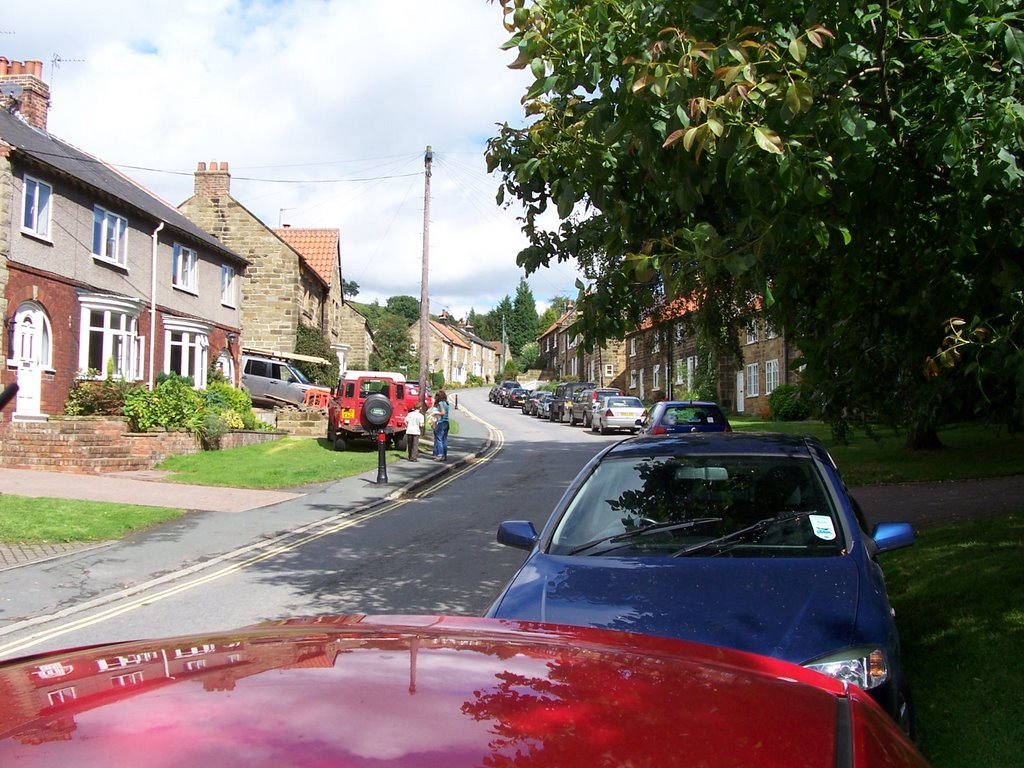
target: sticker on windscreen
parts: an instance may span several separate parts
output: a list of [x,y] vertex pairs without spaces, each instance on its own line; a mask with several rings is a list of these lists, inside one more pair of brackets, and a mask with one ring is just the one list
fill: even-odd
[[815,536],[823,540],[830,541],[836,539],[836,532],[833,521],[830,516],[820,515],[809,515],[808,518]]

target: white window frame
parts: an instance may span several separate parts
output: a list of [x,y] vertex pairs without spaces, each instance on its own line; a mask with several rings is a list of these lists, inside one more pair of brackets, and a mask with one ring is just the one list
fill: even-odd
[[630,389],[634,390],[637,389],[637,371],[634,369],[630,369]]
[[651,351],[654,355],[660,352],[660,335],[657,329],[652,329],[652,347]]
[[604,369],[604,374],[605,378],[610,379],[614,376],[614,368],[613,364],[605,364]]
[[677,360],[675,363],[675,385],[682,385],[685,379],[686,361],[682,360]]
[[[163,371],[169,373],[174,373],[192,378],[196,389],[201,390],[206,388],[209,357],[209,335],[212,329],[211,325],[184,318],[164,315],[163,319],[164,331],[164,356]],[[179,351],[179,369],[172,368],[172,353]]]
[[765,394],[770,395],[779,384],[779,363],[778,359],[765,361]]
[[745,390],[745,397],[755,397],[760,395],[759,386],[759,366],[756,362],[746,365]]
[[172,251],[172,285],[176,288],[196,293],[197,289],[198,255],[196,250],[175,242]]
[[125,267],[127,266],[127,255],[128,223],[126,218],[97,205],[94,210],[92,250],[95,258]]
[[221,304],[233,308],[237,307],[237,275],[233,267],[226,265],[221,265]]
[[[92,294],[79,294],[80,307],[79,370],[83,376],[89,370],[97,371],[96,378],[104,379],[108,362],[113,361],[112,376],[128,381],[137,381],[142,379],[145,344],[145,338],[138,334],[138,320],[143,308],[143,302],[122,297]],[[101,363],[99,369],[90,365],[93,336],[100,333],[100,351]],[[101,324],[92,325],[93,313],[98,313]]]
[[630,344],[629,357],[635,357],[637,353],[636,337],[632,337],[630,340]]
[[33,176],[25,175],[23,181],[21,232],[49,241],[51,228],[52,212],[53,187],[45,182]]
[[697,356],[689,356],[686,360],[686,382],[687,390],[691,392],[693,391],[696,377],[697,363]]
[[751,320],[748,324],[746,330],[746,344],[755,344],[758,340],[757,324],[756,320]]
[[654,364],[652,371],[652,390],[656,391],[657,390],[661,389],[661,364]]

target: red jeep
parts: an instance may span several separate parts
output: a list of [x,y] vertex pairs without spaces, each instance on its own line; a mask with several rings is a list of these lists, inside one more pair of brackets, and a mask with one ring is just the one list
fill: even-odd
[[412,407],[406,392],[406,380],[402,374],[392,372],[362,371],[351,370],[344,373],[336,387],[332,388],[328,406],[327,439],[332,442],[335,450],[345,450],[350,440],[358,438],[369,438],[382,431],[388,440],[397,450],[404,450],[406,437],[405,416]]

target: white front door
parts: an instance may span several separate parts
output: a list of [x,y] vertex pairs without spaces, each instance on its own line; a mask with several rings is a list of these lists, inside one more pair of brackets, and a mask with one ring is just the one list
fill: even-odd
[[43,312],[35,305],[23,305],[16,314],[12,356],[17,367],[17,382],[19,387],[14,418],[36,419],[41,415],[40,404],[41,398],[42,358],[48,355],[48,339],[47,326]]
[[741,371],[736,374],[736,411],[739,413],[743,413],[745,409],[745,375],[743,371]]

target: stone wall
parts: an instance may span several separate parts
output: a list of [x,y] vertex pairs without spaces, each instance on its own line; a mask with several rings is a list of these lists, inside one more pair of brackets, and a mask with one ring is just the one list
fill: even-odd
[[[126,419],[114,417],[73,417],[67,416],[40,422],[9,422],[0,424],[0,467],[84,473],[118,472],[151,469],[168,456],[196,453],[202,449],[197,439],[187,432],[130,433],[126,431]],[[228,432],[221,440],[221,448],[227,448],[279,439],[284,432],[242,431]]]

